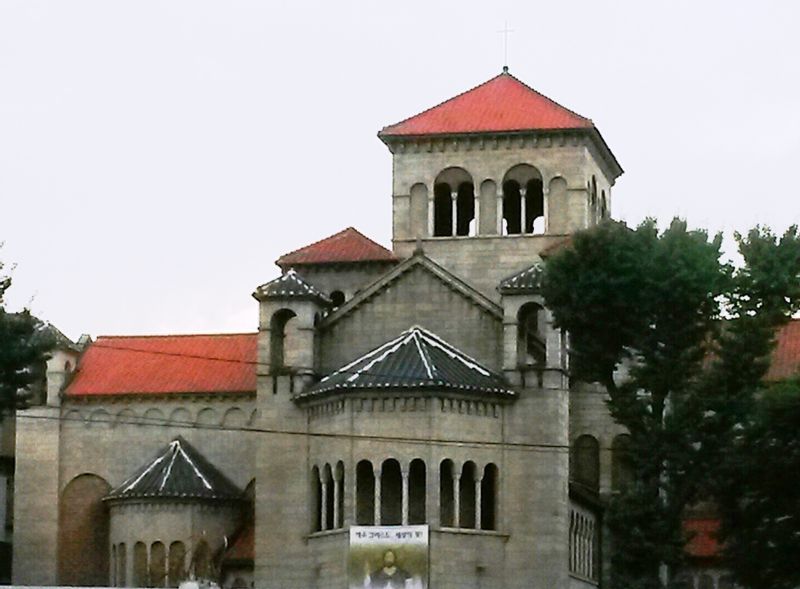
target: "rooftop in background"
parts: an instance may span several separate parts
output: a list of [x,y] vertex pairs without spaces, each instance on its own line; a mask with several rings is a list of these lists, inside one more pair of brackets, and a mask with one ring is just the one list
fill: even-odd
[[253,294],[254,298],[260,301],[271,298],[278,299],[296,298],[315,299],[326,305],[331,302],[327,296],[306,280],[296,273],[294,269],[289,269],[286,273],[275,279],[258,287]]
[[767,374],[766,379],[772,381],[778,380],[794,376],[800,376],[800,319],[794,319],[779,330],[776,339],[776,346],[773,352],[771,366]]
[[491,393],[511,397],[516,393],[507,386],[502,376],[489,370],[459,350],[425,329],[415,326],[405,331],[397,337],[367,353],[324,378],[298,397],[307,397],[348,389],[413,389],[442,390],[454,392],[469,392]]
[[382,262],[388,263],[395,262],[397,259],[391,251],[365,236],[353,227],[349,227],[340,232],[282,256],[276,261],[277,265],[283,269],[293,266],[303,265],[341,263]]
[[160,451],[154,459],[140,468],[106,496],[105,500],[150,499],[192,499],[215,500],[239,500],[243,498],[242,492],[201,454],[183,439],[178,437]]
[[707,559],[718,557],[720,553],[720,545],[716,537],[720,527],[720,522],[719,518],[707,517],[705,518],[691,518],[684,520],[683,525],[684,530],[690,537],[685,548],[686,553],[692,558]]
[[239,334],[136,336],[101,336],[86,349],[79,361],[76,374],[66,390],[68,396],[144,394],[217,393],[254,393],[256,389],[256,346],[257,334]]
[[379,133],[381,137],[525,131],[539,130],[591,129],[595,127],[592,121],[564,107],[528,86],[504,70],[501,74],[476,87],[427,110],[398,123],[383,128]]

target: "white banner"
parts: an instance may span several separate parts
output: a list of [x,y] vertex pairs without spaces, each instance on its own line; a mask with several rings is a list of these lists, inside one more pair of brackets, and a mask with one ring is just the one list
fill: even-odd
[[415,525],[413,526],[351,526],[350,531],[349,568],[349,589],[428,589],[428,558],[429,554],[427,525]]

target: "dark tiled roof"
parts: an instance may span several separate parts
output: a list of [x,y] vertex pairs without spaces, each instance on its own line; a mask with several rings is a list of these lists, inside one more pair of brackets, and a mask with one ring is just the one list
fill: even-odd
[[772,360],[770,368],[766,376],[766,380],[773,381],[789,378],[793,376],[800,376],[800,319],[794,319],[787,324],[781,327],[776,335],[776,344],[772,356]]
[[371,262],[393,262],[397,260],[392,252],[367,237],[352,227],[348,227],[347,229],[314,243],[284,255],[277,260],[276,264],[282,268],[299,265],[318,264]]
[[106,496],[107,500],[154,499],[240,500],[243,493],[224,475],[183,439],[178,436],[151,461],[138,470]]
[[329,304],[330,300],[326,295],[296,273],[295,269],[290,269],[283,275],[257,288],[253,295],[258,300],[273,298],[308,298],[317,300],[325,304]]
[[501,281],[498,287],[499,292],[503,294],[511,294],[538,293],[540,290],[543,271],[542,263],[538,262],[525,269]]
[[412,327],[394,339],[376,348],[324,378],[299,397],[308,397],[339,390],[360,389],[429,389],[489,393],[511,396],[515,394],[507,385],[502,376],[489,370],[476,361],[430,332],[420,327]]

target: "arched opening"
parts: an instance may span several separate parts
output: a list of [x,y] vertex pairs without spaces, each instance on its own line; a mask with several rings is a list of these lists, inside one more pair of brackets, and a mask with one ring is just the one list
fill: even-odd
[[202,538],[196,545],[193,557],[194,570],[196,579],[201,580],[211,580],[211,553],[207,542]]
[[270,366],[272,374],[281,374],[286,372],[289,368],[286,364],[286,327],[290,320],[296,316],[294,312],[288,309],[283,309],[276,312],[272,317],[270,321]]
[[127,548],[125,543],[120,543],[117,548],[117,568],[116,579],[118,587],[127,587]]
[[388,459],[383,462],[381,473],[381,525],[398,525],[402,524],[402,488],[403,483],[401,470],[399,462],[394,459]]
[[597,223],[597,188],[596,177],[592,176],[591,180],[590,199],[590,204],[591,220],[593,225]]
[[518,325],[518,365],[523,366],[543,366],[546,361],[546,315],[542,306],[533,302],[522,305],[517,315]]
[[608,218],[608,209],[606,195],[604,189],[601,193],[600,206],[600,217],[602,221]]
[[621,491],[633,481],[633,466],[631,450],[631,439],[629,435],[625,434],[620,434],[613,439],[612,446],[612,461],[611,482],[613,491]]
[[463,466],[459,484],[460,504],[460,514],[459,523],[462,528],[476,528],[476,465],[471,461],[467,461]]
[[440,464],[440,506],[440,519],[442,527],[454,527],[454,491],[453,487],[454,467],[453,462],[449,459],[445,459]]
[[481,481],[481,529],[488,530],[497,530],[497,499],[498,477],[498,467],[494,464],[490,463],[485,466],[482,480]]
[[375,481],[373,467],[369,461],[362,460],[358,462],[356,469],[356,521],[358,525],[374,525],[375,491]]
[[409,468],[409,488],[408,492],[409,502],[409,524],[424,524],[426,521],[426,469],[424,461],[420,459],[415,459],[411,461]]
[[114,587],[118,586],[117,583],[117,570],[118,572],[117,563],[117,546],[112,544],[111,549],[110,572],[111,577],[110,582],[111,586]]
[[504,235],[543,233],[545,224],[544,213],[544,202],[543,181],[541,173],[533,166],[526,164],[519,164],[508,170],[503,181],[503,203]]
[[579,484],[589,490],[597,492],[599,488],[599,444],[596,438],[590,435],[582,435],[575,440],[572,447],[570,471],[573,473],[572,479],[575,483]]
[[345,294],[340,290],[335,290],[330,293],[330,298],[332,302],[334,308],[337,308],[343,305],[345,301]]
[[186,577],[185,561],[186,555],[185,545],[181,541],[177,541],[170,544],[168,559],[168,582],[170,587],[178,587],[181,581],[183,581]]
[[137,542],[134,544],[133,555],[133,576],[132,581],[134,587],[147,587],[148,578],[148,561],[147,546],[142,542]]
[[475,228],[475,205],[474,184],[470,175],[467,171],[461,168],[447,168],[438,175],[434,183],[433,222],[433,236],[449,236],[456,235],[463,236],[474,234]]
[[330,530],[334,528],[335,512],[334,510],[335,500],[334,482],[330,465],[326,464],[323,470],[323,480],[325,507],[325,513],[324,530]]
[[109,517],[107,508],[102,499],[110,490],[110,485],[102,478],[92,474],[82,474],[70,481],[61,494],[59,505],[58,538],[58,577],[60,585],[83,586],[102,586],[109,582]]
[[312,511],[311,531],[322,531],[322,483],[320,475],[320,471],[318,467],[314,466],[311,471],[310,482],[310,488]]
[[167,559],[165,546],[162,542],[158,541],[151,544],[150,555],[149,578],[149,587],[164,587],[167,580]]

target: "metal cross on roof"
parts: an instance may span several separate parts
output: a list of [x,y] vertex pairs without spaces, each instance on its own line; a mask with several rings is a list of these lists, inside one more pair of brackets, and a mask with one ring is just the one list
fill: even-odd
[[504,57],[503,68],[504,72],[508,70],[508,41],[509,35],[515,31],[508,28],[508,24],[506,20],[503,30],[497,31],[498,34],[504,34]]

